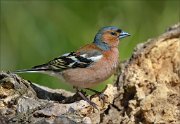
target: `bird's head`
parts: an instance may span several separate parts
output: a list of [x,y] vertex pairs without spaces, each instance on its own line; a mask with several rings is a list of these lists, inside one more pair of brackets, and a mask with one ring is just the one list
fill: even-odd
[[119,39],[126,38],[124,37],[130,36],[130,34],[116,27],[112,26],[106,26],[108,27],[104,27],[99,30],[94,39],[94,43],[98,46],[103,49],[108,49],[109,46],[109,48],[112,47],[117,47],[119,43]]

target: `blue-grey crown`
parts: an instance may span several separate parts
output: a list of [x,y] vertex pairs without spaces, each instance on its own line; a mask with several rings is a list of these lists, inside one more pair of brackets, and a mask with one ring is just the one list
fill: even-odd
[[120,30],[118,27],[112,26],[107,26],[102,28],[98,31],[102,33],[103,32],[109,30],[117,30],[115,31]]

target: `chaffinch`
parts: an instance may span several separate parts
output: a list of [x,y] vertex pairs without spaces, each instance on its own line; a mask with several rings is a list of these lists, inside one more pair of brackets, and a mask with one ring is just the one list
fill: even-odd
[[97,93],[97,91],[90,89],[88,89],[104,81],[110,77],[115,71],[118,65],[119,55],[118,47],[119,43],[119,39],[129,36],[131,35],[126,32],[122,31],[122,30],[112,26],[107,26],[109,27],[104,27],[98,31],[98,32],[95,37],[93,42],[82,47],[75,52],[73,52],[67,53],[52,60],[47,63],[40,65],[32,67],[34,68],[21,70],[16,71],[16,73],[31,72],[36,72],[48,74],[59,78],[64,80],[72,85],[76,88],[78,94],[91,105],[95,108],[97,109],[96,104],[92,102],[87,98],[84,95],[78,88],[85,88],[92,91]]
[[109,27],[104,27],[97,32],[99,33],[96,34],[93,42],[82,47],[75,52],[72,52],[64,54],[52,60],[47,63],[41,65],[35,66],[31,69],[17,70],[16,73],[29,72],[36,72],[48,74],[52,76],[54,76],[64,80],[74,86],[80,88],[90,88],[104,81],[110,77],[115,71],[118,65],[119,55],[118,46],[119,42],[119,38],[120,39],[131,35],[126,32],[125,32],[118,28],[113,26],[107,26]]

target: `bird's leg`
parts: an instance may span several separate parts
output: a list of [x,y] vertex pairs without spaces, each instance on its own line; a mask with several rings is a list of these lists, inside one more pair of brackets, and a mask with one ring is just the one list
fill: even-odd
[[103,93],[93,89],[88,88],[84,88],[95,93],[95,96],[96,94],[99,98],[101,100],[105,103],[106,102],[105,97],[108,96]]
[[97,105],[93,102],[88,99],[82,92],[83,91],[80,91],[77,87],[73,87],[76,89],[76,93],[81,97],[83,98],[83,100],[87,101],[89,104],[98,110]]

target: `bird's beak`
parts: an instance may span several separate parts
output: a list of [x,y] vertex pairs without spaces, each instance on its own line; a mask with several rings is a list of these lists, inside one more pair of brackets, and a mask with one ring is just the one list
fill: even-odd
[[124,37],[130,36],[130,34],[126,32],[122,31],[119,36],[119,39],[126,38]]

